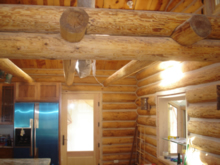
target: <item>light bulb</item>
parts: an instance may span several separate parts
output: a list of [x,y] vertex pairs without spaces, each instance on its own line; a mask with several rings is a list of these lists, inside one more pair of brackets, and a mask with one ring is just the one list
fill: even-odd
[[132,2],[131,0],[127,2],[127,5],[130,7],[128,8],[133,8],[133,0]]

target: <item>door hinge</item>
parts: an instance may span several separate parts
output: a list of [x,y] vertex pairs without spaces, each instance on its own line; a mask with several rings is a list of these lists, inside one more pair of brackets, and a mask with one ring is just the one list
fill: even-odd
[[100,106],[100,102],[98,102],[98,106]]
[[100,147],[100,143],[98,143],[98,147]]
[[100,124],[98,121],[98,126],[99,128]]

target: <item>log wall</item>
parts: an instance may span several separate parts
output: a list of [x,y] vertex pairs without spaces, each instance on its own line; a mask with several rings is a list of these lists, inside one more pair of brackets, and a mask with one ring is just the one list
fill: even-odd
[[[169,72],[169,70],[174,70],[179,68],[175,66],[169,66],[164,69],[158,69],[159,63],[153,64],[136,74],[138,88],[136,92],[138,96],[136,103],[139,107],[137,110],[138,116],[137,124],[145,125],[147,127],[145,134],[141,134],[141,138],[143,138],[147,144],[145,147],[145,160],[149,161],[149,162],[158,164],[157,156],[161,156],[157,153],[153,152],[153,147],[157,148],[157,137],[159,137],[157,129],[159,126],[154,118],[157,118],[156,104],[153,104],[150,111],[143,111],[140,107],[140,101],[141,97],[150,97],[159,95],[176,94],[185,92],[188,104],[186,108],[189,118],[188,126],[189,138],[192,138],[190,148],[195,148],[201,154],[197,154],[197,158],[195,159],[196,154],[194,154],[194,159],[190,157],[189,163],[192,164],[196,160],[206,163],[209,165],[215,165],[220,163],[220,155],[219,151],[220,143],[220,111],[217,110],[217,98],[216,85],[220,83],[220,76],[218,75],[219,71],[217,71],[220,67],[220,63],[216,63],[184,62],[179,64],[181,67],[182,77],[177,80],[172,82],[164,83],[164,80],[174,77],[181,73]],[[140,132],[144,133],[143,129],[139,128]]]
[[[114,164],[113,161],[118,159],[119,163],[114,163],[117,165],[128,164],[130,157],[131,148],[132,148],[133,137],[135,129],[137,114],[137,107],[135,103],[136,97],[137,99],[135,92],[137,88],[136,85],[136,80],[134,76],[129,77],[119,81],[108,87],[103,87],[95,80],[93,76],[81,79],[76,75],[74,80],[74,84],[71,86],[62,85],[62,90],[67,91],[78,91],[82,92],[85,91],[96,92],[98,91],[102,93],[102,101],[100,105],[102,109],[100,116],[101,116],[101,122],[100,126],[102,131],[101,132],[101,138],[102,138],[100,147],[101,149],[101,159],[103,165],[109,165]],[[102,84],[109,75],[105,72],[97,71],[97,78]],[[135,159],[135,154],[134,153],[132,163]],[[63,76],[61,76],[63,81],[64,81]]]

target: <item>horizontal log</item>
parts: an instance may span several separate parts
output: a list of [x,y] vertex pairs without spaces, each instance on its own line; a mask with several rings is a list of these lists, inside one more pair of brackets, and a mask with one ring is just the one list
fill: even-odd
[[[103,155],[102,159],[103,161],[114,160],[129,160],[130,158],[130,154],[119,154],[121,155],[118,154],[116,155]],[[135,155],[133,155],[132,158],[133,160],[135,157]]]
[[[64,76],[46,75],[31,75],[32,78],[37,82],[58,82],[65,83],[65,80]],[[84,78],[79,78],[77,75],[74,79],[74,83],[77,84],[96,84],[100,85],[93,76],[86,77]],[[120,80],[114,83],[114,85],[136,85],[136,79],[134,78],[126,78],[122,80]],[[107,77],[95,77],[97,78],[99,82],[103,82],[106,78]],[[21,80],[15,77],[13,79],[12,77],[12,82],[21,82]]]
[[220,155],[220,149],[219,151],[220,146],[220,143],[218,142],[217,142],[210,140],[205,139],[197,137],[192,137],[191,143],[189,143],[190,147],[196,148],[196,149],[211,153]]
[[168,61],[162,62],[157,61],[159,62],[155,62],[145,69],[141,70],[143,71],[138,72],[136,76],[137,80],[140,80],[150,76],[164,70],[169,68],[173,66],[179,62]]
[[215,105],[195,105],[191,106],[188,106],[187,110],[188,114],[190,117],[199,118],[215,119],[220,119],[220,111],[217,110],[217,106]]
[[161,84],[161,82],[141,88],[137,90],[137,95],[140,96],[144,95],[153,94],[157,92],[162,91],[169,90],[177,88],[184,87],[192,85],[196,85],[205,83],[212,82],[220,80],[220,67],[218,66],[214,66],[216,67],[206,68],[202,69],[197,72],[195,72],[188,74],[184,75],[182,78],[177,81],[172,83],[168,83],[165,85]]
[[[149,96],[148,99],[148,104],[152,106],[155,106],[156,104],[156,97],[154,96]],[[136,104],[139,106],[141,106],[141,98],[139,98],[136,100]]]
[[[118,160],[120,161],[118,163],[114,163],[114,161],[108,162],[103,162],[102,165],[128,165],[129,163],[129,161]],[[131,163],[134,164],[135,162],[133,159]]]
[[126,112],[104,112],[102,113],[102,117],[104,121],[107,120],[136,120],[137,117],[137,113],[134,111],[130,111]]
[[[143,11],[116,10],[100,9],[83,8],[89,16],[89,21],[86,33],[89,34],[99,34],[122,35],[131,35],[148,36],[146,35],[155,36],[170,36],[173,32],[175,28],[187,20],[192,16],[192,14],[165,12]],[[32,32],[53,33],[59,33],[60,29],[59,21],[62,13],[68,7],[48,6],[38,6],[34,5],[30,6],[18,5],[1,5],[0,11],[1,11],[0,15],[1,19],[0,27],[0,31]],[[208,18],[212,25],[212,32],[208,38],[219,38],[220,31],[219,27],[220,25],[220,21],[217,17],[213,16]]]
[[120,69],[106,79],[103,83],[105,87],[108,86],[114,82],[115,82],[119,80],[129,76],[137,72],[146,67],[153,62],[151,61],[143,61],[137,60],[133,60],[131,61]]
[[[157,157],[157,148],[147,144],[143,145],[145,144],[141,144],[141,146],[142,150],[143,150],[152,155],[156,157]],[[140,142],[138,145],[140,146]]]
[[152,156],[149,154],[145,153],[144,158],[150,162],[156,164],[158,164],[158,161],[156,157]]
[[135,131],[133,130],[135,129],[128,129],[126,130],[104,130],[102,131],[103,135],[103,137],[116,137],[129,136],[133,136]]
[[210,85],[208,86],[202,87],[195,89],[191,89],[186,91],[186,100],[190,103],[208,102],[218,101],[217,100],[217,93],[216,86],[218,85]]
[[[190,61],[188,62],[187,62],[179,64],[181,67],[181,71],[182,73],[198,69],[203,67],[209,65],[213,64],[213,62],[200,62],[194,61]],[[165,78],[167,78],[162,75],[165,75],[167,72],[167,70],[164,71],[160,72],[160,73],[149,77],[143,80],[138,82],[138,85],[139,87],[151,84],[164,79]],[[175,65],[174,67],[169,68],[171,69],[175,69]]]
[[71,85],[73,86],[62,85],[62,90],[73,91],[97,91],[114,92],[135,92],[137,88],[134,86],[114,86],[106,87],[91,85]]
[[151,126],[156,126],[156,118],[148,117],[141,117],[139,116],[137,120],[138,125],[139,124]]
[[132,103],[120,104],[109,104],[103,103],[102,108],[104,110],[112,110],[127,109],[137,109],[137,108],[136,104]]
[[[99,36],[89,35],[85,36],[81,42],[75,43],[71,43],[63,40],[59,34],[49,34],[27,33],[0,33],[0,58],[21,59],[61,59],[66,60],[70,59],[75,60],[93,59],[100,60],[140,60],[165,61],[171,60],[182,61],[211,61],[220,62],[220,42],[217,40],[203,40],[191,46],[182,46],[177,43],[170,38],[164,37],[138,37],[116,36]],[[35,43],[34,47],[32,43]],[[62,54],[65,52],[65,55]]]
[[127,94],[111,93],[106,93],[102,95],[103,100],[101,101],[106,102],[134,102],[136,98],[136,95],[134,94]]
[[139,132],[143,134],[149,135],[153,135],[156,136],[157,134],[156,132],[156,128],[151,127],[147,127],[139,126],[138,129]]
[[188,124],[188,131],[191,133],[207,136],[213,137],[220,138],[220,123],[218,122],[210,122],[194,121],[190,121]]
[[102,125],[103,128],[126,128],[135,127],[136,126],[136,122],[103,122]]
[[154,146],[157,146],[157,139],[149,137],[145,135],[141,134],[140,136],[142,140],[143,138],[147,144],[148,143]]
[[114,153],[122,153],[131,152],[132,146],[131,144],[128,144],[124,145],[117,145],[107,146],[103,146],[103,154]]
[[105,145],[119,144],[123,144],[132,143],[133,141],[133,137],[124,137],[122,138],[102,138],[102,144]]
[[137,112],[139,115],[156,115],[156,107],[150,107],[152,108],[148,111],[149,110],[141,110],[141,108],[138,109]]

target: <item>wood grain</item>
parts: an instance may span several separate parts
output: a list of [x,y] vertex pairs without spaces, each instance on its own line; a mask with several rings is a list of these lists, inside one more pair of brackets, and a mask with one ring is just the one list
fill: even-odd
[[215,105],[191,105],[193,106],[188,106],[187,111],[187,112],[190,117],[199,118],[215,119],[220,119],[220,111],[217,110],[217,106]]
[[134,134],[134,129],[128,129],[126,130],[104,130],[102,131],[103,137],[120,137],[129,136],[133,136]]
[[126,94],[110,93],[106,93],[102,95],[103,100],[101,101],[106,102],[134,102],[136,98],[136,95],[134,94]]
[[156,118],[148,117],[141,117],[139,116],[137,120],[138,125],[139,124],[151,126],[156,126]]
[[[175,28],[190,18],[192,16],[189,14],[177,13],[165,12],[167,13],[159,12],[134,11],[124,10],[111,10],[111,12],[107,9],[99,9],[85,8],[85,10],[88,14],[90,18],[89,23],[87,29],[87,34],[101,34],[122,35],[161,36],[170,36]],[[61,15],[66,8],[67,7],[47,6],[35,6],[1,5],[0,11],[2,11],[0,14],[1,18],[0,29],[2,31],[38,32],[55,33],[59,33],[59,20]],[[220,29],[219,28],[220,20],[215,17],[209,17],[213,30],[209,37],[210,38],[219,38]],[[170,7],[173,5],[171,3],[167,10],[170,11]],[[147,5],[140,4],[141,7],[145,7]],[[175,3],[179,1],[176,0],[172,2]],[[23,26],[24,21],[26,26]],[[17,17],[13,17],[15,14]],[[137,0],[136,7],[138,4]]]
[[139,126],[138,129],[138,131],[144,134],[148,135],[152,135],[156,136],[157,132],[156,134],[156,126],[155,128],[153,127],[147,127],[143,128]]
[[220,123],[218,122],[213,122],[197,121],[190,121],[188,124],[188,131],[191,133],[207,136],[213,137],[220,138]]
[[137,90],[137,95],[140,96],[144,95],[153,94],[159,91],[171,90],[172,89],[189,86],[190,85],[196,85],[205,83],[212,82],[220,80],[220,67],[218,66],[210,68],[205,68],[202,70],[197,71],[199,72],[192,72],[194,73],[184,75],[182,78],[175,82],[164,85],[159,82],[155,84],[150,85],[146,87],[141,88]]
[[128,109],[136,109],[137,108],[136,104],[132,103],[122,104],[109,104],[103,103],[102,108],[104,110],[113,110]]
[[210,85],[208,86],[202,87],[194,89],[188,90],[186,92],[186,100],[190,103],[209,102],[213,102],[217,100],[217,95],[216,88],[217,90],[216,86],[218,85]]
[[135,120],[137,116],[137,113],[135,112],[128,112],[130,111],[126,112],[105,112],[105,110],[102,114],[103,121],[108,120]]
[[102,140],[102,144],[105,145],[120,144],[132,143],[133,141],[133,136],[132,138],[130,137],[124,137],[122,138],[103,138]]
[[[170,38],[162,37],[134,37],[112,36],[95,36],[89,35],[85,36],[81,42],[75,43],[71,43],[61,39],[60,35],[56,34],[50,34],[26,33],[0,33],[0,50],[1,48],[0,57],[3,58],[26,59],[61,59],[66,60],[70,59],[74,60],[79,59],[116,60],[146,60],[150,59],[153,61],[165,61],[169,60],[186,61],[220,61],[220,42],[217,40],[203,40],[191,46],[182,46],[178,44]],[[33,48],[32,43],[36,43]],[[63,52],[66,52],[64,57]],[[99,48],[95,46],[100,45]],[[112,51],[105,51],[110,49]],[[94,46],[96,48],[94,51]],[[126,46],[129,44],[129,47]],[[126,50],[123,48],[126,47]]]
[[136,126],[136,122],[103,122],[102,125],[103,128],[134,128]]

